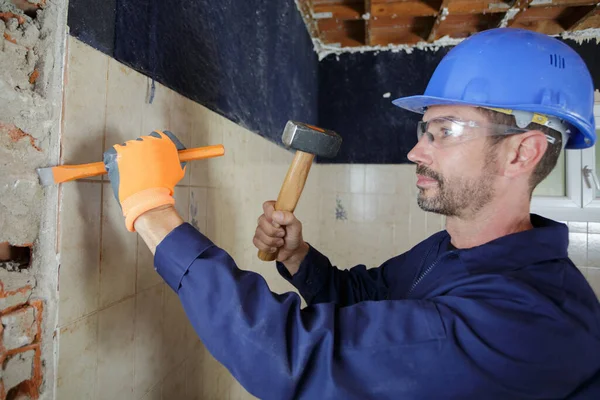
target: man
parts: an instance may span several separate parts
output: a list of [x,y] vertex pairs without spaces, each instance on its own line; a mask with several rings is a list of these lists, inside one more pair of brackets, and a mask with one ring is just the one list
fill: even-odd
[[216,359],[223,363],[248,391],[262,399],[527,399],[600,398],[600,305],[586,281],[567,256],[568,233],[565,225],[529,213],[531,191],[553,168],[562,147],[581,148],[594,144],[593,85],[583,61],[567,46],[542,34],[502,28],[477,34],[454,48],[438,66],[424,96],[397,99],[395,105],[426,114],[418,127],[418,142],[408,155],[417,166],[420,207],[448,216],[446,230],[434,235],[407,252],[372,270],[360,265],[344,272],[332,266],[327,258],[303,240],[301,223],[290,213],[274,212],[272,202],[266,202],[253,243],[261,250],[279,250],[277,268],[300,292],[309,306],[301,310],[299,297],[292,293],[282,295],[272,294],[259,274],[239,270],[230,256],[180,218],[173,208],[172,189],[185,173],[176,153],[177,140],[170,134],[161,133],[116,147],[104,156],[116,197],[122,206],[128,229],[137,231],[155,254],[156,269],[178,295],[199,336]]

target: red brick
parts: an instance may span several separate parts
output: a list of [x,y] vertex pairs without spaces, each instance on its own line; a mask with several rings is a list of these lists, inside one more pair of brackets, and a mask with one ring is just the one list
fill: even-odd
[[11,350],[28,345],[34,342],[38,329],[37,330],[36,315],[37,311],[34,307],[28,306],[1,316],[0,320],[3,327],[2,342],[3,347],[7,350]]
[[0,385],[0,399],[4,400],[6,396],[10,394],[10,399],[38,399],[42,380],[41,350],[39,344],[35,344],[29,346],[8,352],[6,360],[0,360],[2,367]]
[[21,353],[12,354],[4,363],[2,370],[3,379],[6,392],[8,392],[13,388],[24,382],[32,379],[34,370],[34,360],[36,356],[35,350],[31,349]]
[[9,311],[9,309],[19,306],[27,302],[35,285],[35,281],[34,277],[25,272],[10,272],[0,269],[0,312],[5,313]]

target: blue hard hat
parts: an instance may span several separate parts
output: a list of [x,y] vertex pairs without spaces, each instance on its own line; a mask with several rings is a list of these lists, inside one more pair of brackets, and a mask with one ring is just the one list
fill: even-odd
[[507,28],[499,28],[485,31],[472,36],[459,44],[445,56],[437,67],[423,95],[400,98],[393,101],[394,105],[414,112],[423,113],[427,107],[435,105],[466,105],[527,111],[557,117],[567,124],[570,130],[566,148],[579,149],[593,146],[596,140],[595,125],[593,112],[594,100],[594,88],[591,76],[583,60],[572,48],[560,41],[543,34],[526,30]]

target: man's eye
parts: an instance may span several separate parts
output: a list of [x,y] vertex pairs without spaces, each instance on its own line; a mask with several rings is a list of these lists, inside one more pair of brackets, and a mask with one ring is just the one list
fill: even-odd
[[442,136],[443,138],[447,137],[454,136],[454,131],[450,130],[452,129],[442,128],[441,130]]

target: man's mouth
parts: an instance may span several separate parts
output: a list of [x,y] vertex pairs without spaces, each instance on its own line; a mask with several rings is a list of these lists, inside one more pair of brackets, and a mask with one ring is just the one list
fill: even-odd
[[422,165],[418,165],[416,170],[417,178],[417,187],[421,188],[425,188],[429,187],[438,186],[440,181],[440,177],[436,176],[437,174],[433,171]]
[[417,174],[417,186],[420,188],[425,188],[429,187],[436,186],[438,185],[438,181],[432,178],[422,175]]

